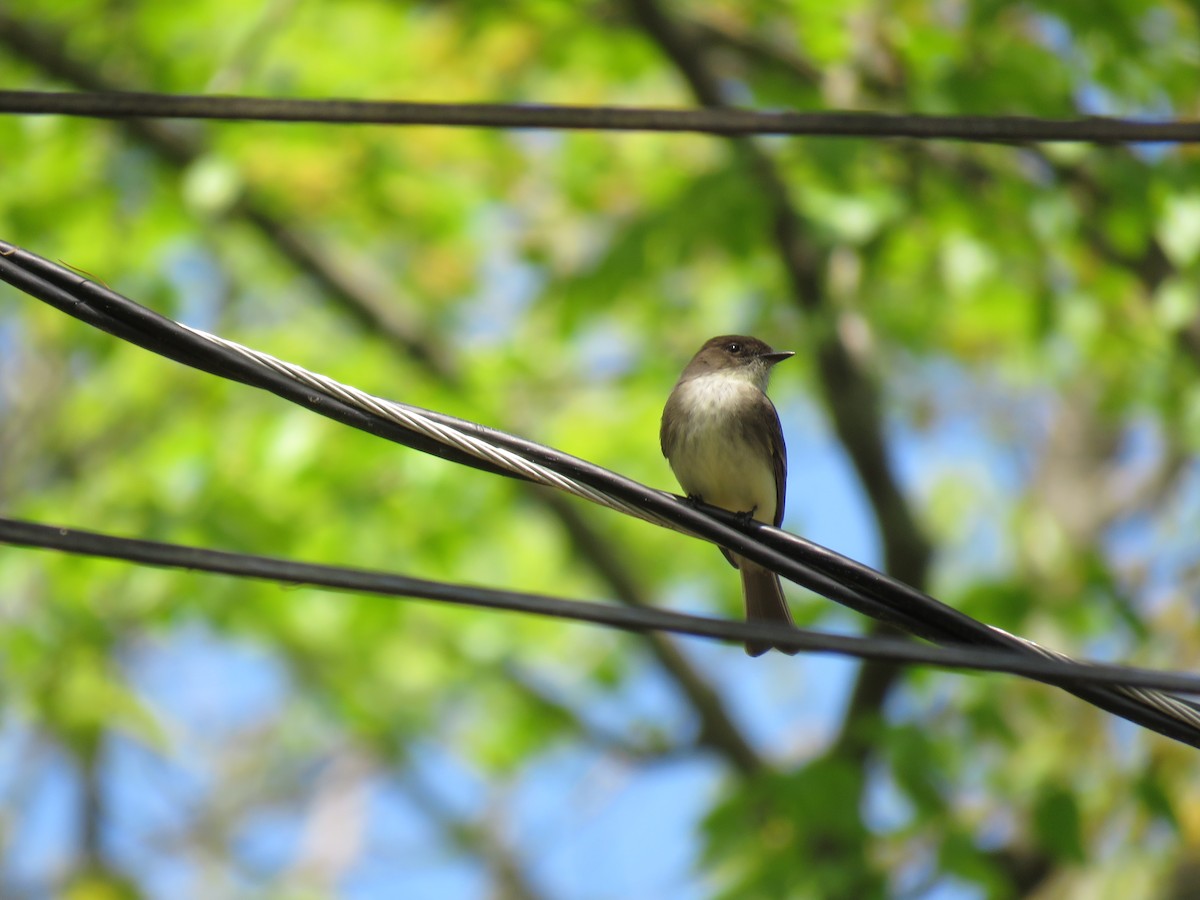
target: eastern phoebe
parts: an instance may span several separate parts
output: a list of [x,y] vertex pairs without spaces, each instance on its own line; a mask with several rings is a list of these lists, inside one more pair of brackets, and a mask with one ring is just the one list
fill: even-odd
[[[673,389],[663,411],[660,438],[662,451],[689,499],[700,501],[779,527],[785,510],[786,448],[777,412],[765,392],[773,365],[795,354],[790,351],[776,351],[762,341],[748,336],[728,335],[710,338],[688,364]],[[727,559],[741,572],[747,617],[793,625],[777,574],[722,548]],[[748,641],[745,651],[752,656],[762,655],[772,645]]]

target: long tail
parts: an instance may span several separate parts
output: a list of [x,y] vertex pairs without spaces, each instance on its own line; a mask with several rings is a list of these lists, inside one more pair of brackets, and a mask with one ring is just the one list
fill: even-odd
[[[793,622],[783,595],[779,577],[774,573],[742,558],[740,567],[746,610],[747,620],[763,620],[793,626]],[[750,641],[745,648],[748,655],[756,657],[764,653],[775,645],[767,643]],[[794,655],[797,651],[793,649],[776,648],[789,655]]]

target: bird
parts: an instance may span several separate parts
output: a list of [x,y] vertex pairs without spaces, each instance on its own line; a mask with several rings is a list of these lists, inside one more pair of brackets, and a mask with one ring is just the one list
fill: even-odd
[[[690,500],[705,503],[778,527],[784,515],[787,464],[786,447],[778,414],[766,393],[773,366],[795,354],[791,351],[777,351],[759,338],[741,335],[721,335],[708,340],[686,366],[670,393],[663,411],[660,433],[661,448],[678,482]],[[722,548],[729,562],[740,570],[747,619],[793,625],[777,574],[756,563]],[[748,655],[757,657],[772,648],[770,643],[751,641],[744,646]]]

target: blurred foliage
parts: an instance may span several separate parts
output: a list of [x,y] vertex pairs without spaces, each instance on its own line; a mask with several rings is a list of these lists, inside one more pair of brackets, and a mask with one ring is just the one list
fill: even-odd
[[[169,122],[196,154],[180,167],[119,122],[0,117],[0,237],[77,267],[154,309],[373,392],[519,432],[664,488],[673,485],[655,441],[661,401],[683,362],[708,335],[747,330],[802,353],[773,388],[793,446],[828,440],[809,359],[824,334],[849,334],[884,395],[886,426],[910,499],[939,552],[932,592],[974,616],[1063,649],[1182,669],[1199,659],[1196,567],[1200,226],[1194,147],[982,146],[950,142],[764,140],[821,255],[824,309],[806,317],[789,295],[761,191],[726,142],[704,136]],[[642,685],[665,677],[641,640],[592,628],[0,550],[0,672],[6,715],[70,758],[83,784],[104,780],[107,743],[117,734],[168,760],[182,749],[177,725],[132,682],[129,661],[141,645],[197,627],[277,659],[290,685],[285,706],[239,730],[238,750],[220,763],[212,795],[167,850],[232,884],[243,878],[320,892],[303,869],[232,875],[231,834],[259,814],[308,808],[311,765],[353,745],[391,773],[407,773],[415,747],[439,747],[480,800],[447,834],[515,897],[523,889],[486,835],[491,805],[563,748],[592,748],[647,767],[697,752],[698,713],[676,695],[667,719],[636,702]],[[576,597],[612,597],[618,592],[549,506],[523,487],[409,452],[123,345],[0,287],[0,506],[5,514],[94,530]],[[869,722],[874,752],[865,762],[826,754],[841,723],[788,726],[759,773],[731,767],[698,832],[697,885],[723,897],[890,896],[956,886],[972,896],[1157,897],[1200,843],[1200,780],[1191,750],[1128,728],[1065,694],[1013,679],[911,673]],[[78,66],[127,89],[307,97],[690,105],[682,78],[621,5],[527,2],[185,4],[70,0],[22,21],[56,38]],[[1200,26],[1194,4],[1119,2],[678,2],[667,7],[739,105],[954,113],[1200,115],[1195,73]],[[597,541],[610,546],[644,593],[692,609],[736,613],[737,580],[712,549],[642,524],[584,509]],[[249,205],[301,234],[317,254],[381,296],[453,363],[448,378],[357,321],[245,215]],[[55,873],[65,897],[122,897],[154,892],[94,834],[95,804],[81,803],[78,854]],[[78,88],[43,57],[0,39],[0,82],[12,89]],[[825,514],[793,464],[788,527],[805,531]],[[735,647],[703,672],[719,686],[747,671]],[[803,617],[821,627],[845,615],[805,598]],[[20,804],[0,814],[0,840],[19,833]]]

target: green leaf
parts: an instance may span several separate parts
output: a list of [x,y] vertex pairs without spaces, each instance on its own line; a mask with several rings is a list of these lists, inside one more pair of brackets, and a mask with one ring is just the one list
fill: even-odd
[[1087,858],[1083,843],[1082,822],[1078,803],[1073,794],[1063,789],[1052,788],[1037,798],[1033,813],[1033,826],[1038,845],[1058,859],[1076,863],[1081,862]]

